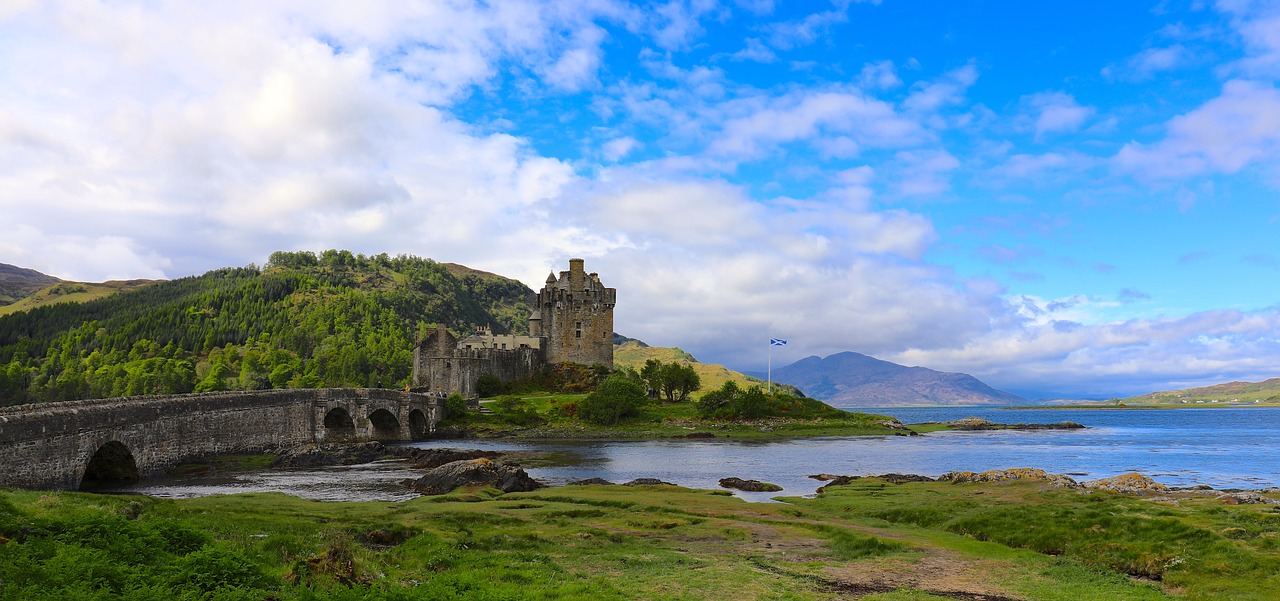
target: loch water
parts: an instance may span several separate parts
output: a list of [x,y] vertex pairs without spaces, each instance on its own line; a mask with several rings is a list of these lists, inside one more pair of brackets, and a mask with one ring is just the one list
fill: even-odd
[[[565,460],[559,465],[527,468],[531,476],[552,485],[595,476],[619,483],[644,476],[690,487],[718,488],[718,479],[731,476],[772,482],[785,488],[781,493],[734,493],[750,500],[765,500],[776,495],[809,495],[823,483],[805,476],[818,473],[864,475],[907,473],[937,476],[949,471],[1034,467],[1084,480],[1138,471],[1170,486],[1208,485],[1217,488],[1260,488],[1280,486],[1280,407],[1134,410],[1130,409],[1013,409],[966,407],[858,409],[892,415],[907,423],[944,421],[973,416],[1003,423],[1053,423],[1071,420],[1087,427],[1079,430],[1011,430],[933,433],[918,436],[829,437],[762,441],[736,441],[731,438],[618,442],[588,441],[443,440],[409,443],[419,448],[444,447],[555,452]],[[154,496],[183,497],[237,492],[276,491],[321,500],[399,500],[415,496],[398,485],[398,481],[415,475],[403,462],[391,461],[357,466],[303,469],[246,471],[212,478],[188,477],[149,481],[125,490]]]

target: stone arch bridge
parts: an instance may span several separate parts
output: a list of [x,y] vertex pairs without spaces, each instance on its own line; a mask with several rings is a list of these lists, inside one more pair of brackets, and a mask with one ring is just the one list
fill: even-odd
[[433,396],[383,389],[289,389],[279,390],[150,396],[62,402],[0,408],[0,485],[25,488],[75,490],[92,481],[129,481],[161,475],[176,464],[212,455],[257,452],[270,447],[322,442],[405,441],[428,438],[444,415],[443,403]]

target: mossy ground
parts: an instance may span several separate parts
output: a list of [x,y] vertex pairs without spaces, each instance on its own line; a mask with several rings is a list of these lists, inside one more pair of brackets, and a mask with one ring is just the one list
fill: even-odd
[[885,435],[899,433],[880,424],[892,417],[842,411],[810,399],[804,399],[805,406],[794,410],[794,415],[746,420],[711,419],[699,417],[695,402],[668,403],[655,400],[646,405],[639,416],[627,419],[617,425],[601,426],[576,418],[574,409],[585,398],[586,394],[552,394],[538,393],[483,401],[481,406],[492,413],[469,413],[460,419],[452,419],[442,425],[461,427],[471,436],[552,439],[600,439],[623,440],[682,437],[695,433],[709,433],[718,438],[755,439],[809,436]]
[[1270,599],[1280,587],[1280,513],[1263,506],[1229,506],[1209,497],[1189,497],[1173,504],[1103,493],[1082,493],[1023,482],[954,485],[937,483],[890,484],[870,479],[831,489],[816,499],[787,499],[787,503],[748,503],[720,492],[667,487],[567,487],[504,495],[486,488],[396,503],[325,503],[272,494],[218,496],[187,500],[0,490],[0,599],[683,599],[1012,599],[1077,601],[1083,599]]

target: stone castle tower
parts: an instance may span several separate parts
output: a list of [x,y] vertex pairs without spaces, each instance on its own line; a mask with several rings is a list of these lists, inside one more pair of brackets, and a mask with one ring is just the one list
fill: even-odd
[[548,276],[545,286],[537,295],[529,321],[531,337],[542,337],[546,339],[545,351],[547,363],[573,362],[588,365],[598,363],[613,367],[613,313],[616,301],[616,289],[604,287],[597,273],[585,273],[583,259],[570,259],[570,270],[561,272],[558,279],[554,273]]
[[419,341],[413,351],[413,386],[431,392],[462,394],[466,398],[475,398],[478,393],[477,381],[482,376],[490,373],[506,383],[536,373],[546,365],[569,362],[591,365],[597,363],[613,367],[613,316],[617,289],[604,287],[596,273],[585,274],[583,259],[570,259],[570,270],[550,275],[531,308],[529,336],[496,335],[487,327],[468,337],[460,339],[451,334],[444,325],[439,325]]

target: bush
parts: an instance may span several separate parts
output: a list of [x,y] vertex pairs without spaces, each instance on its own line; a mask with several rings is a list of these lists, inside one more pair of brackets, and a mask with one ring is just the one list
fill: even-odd
[[520,397],[512,395],[506,395],[498,398],[492,405],[495,414],[506,423],[519,426],[534,426],[546,422],[534,408],[526,406]]
[[719,389],[705,394],[699,401],[698,409],[703,416],[736,419],[751,419],[769,416],[775,414],[771,406],[775,401],[758,386],[753,386],[743,391],[734,381],[729,380]]
[[506,392],[505,387],[501,380],[495,375],[491,373],[482,374],[477,380],[476,387],[477,394],[482,398],[490,398]]
[[615,424],[628,417],[637,415],[647,400],[643,386],[624,375],[616,374],[602,381],[596,391],[587,396],[579,406],[578,413],[581,418],[592,423],[607,425]]
[[467,404],[465,399],[458,393],[454,393],[447,396],[444,401],[445,417],[447,420],[461,421],[465,419],[467,415]]

